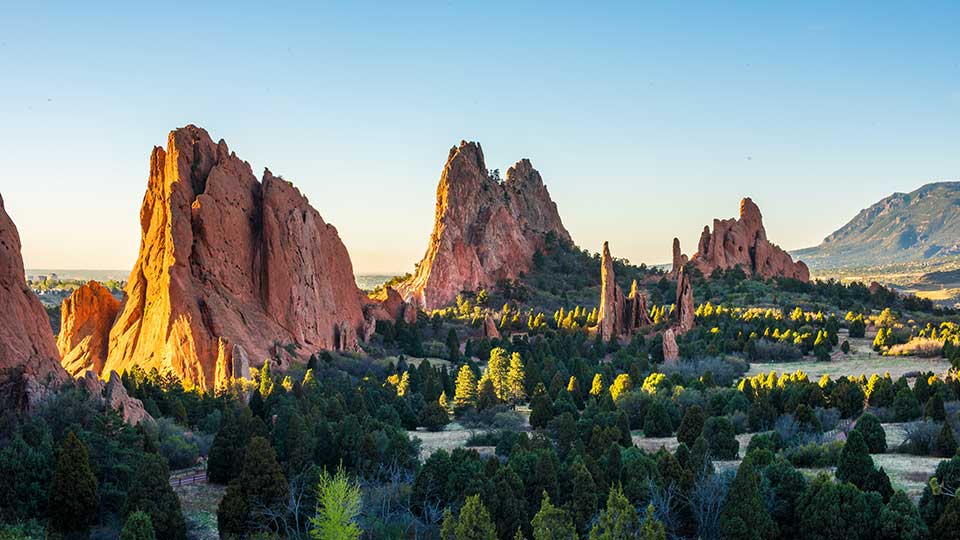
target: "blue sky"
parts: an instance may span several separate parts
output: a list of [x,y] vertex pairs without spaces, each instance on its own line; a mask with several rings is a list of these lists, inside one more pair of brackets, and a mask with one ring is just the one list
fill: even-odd
[[423,254],[432,224],[436,184],[449,148],[462,139],[481,141],[490,168],[504,169],[526,156],[542,174],[576,243],[595,252],[608,239],[614,255],[649,263],[667,262],[674,235],[692,253],[701,228],[715,217],[734,217],[741,196],[751,195],[764,212],[769,238],[789,249],[811,246],[877,199],[933,181],[960,178],[960,2],[925,2],[683,3],[405,3],[283,4],[194,2],[26,5],[6,5],[0,25],[0,192],[21,233],[28,268],[130,268],[139,247],[138,209],[146,184],[150,148],[165,144],[167,131],[188,123],[202,125],[260,172],[265,166],[297,184],[327,221],[336,225],[359,272],[406,272]]

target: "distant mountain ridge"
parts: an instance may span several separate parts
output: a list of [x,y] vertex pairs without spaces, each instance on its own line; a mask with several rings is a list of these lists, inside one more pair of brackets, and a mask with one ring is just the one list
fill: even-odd
[[818,246],[792,252],[795,258],[800,258],[814,269],[839,268],[850,266],[875,265],[919,261],[935,258],[960,255],[960,181],[929,183],[910,193],[895,193],[861,211],[848,223],[830,235]]

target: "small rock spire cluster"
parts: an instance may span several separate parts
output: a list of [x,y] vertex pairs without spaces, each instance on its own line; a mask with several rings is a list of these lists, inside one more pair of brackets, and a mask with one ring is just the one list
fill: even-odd
[[621,337],[630,337],[636,333],[643,327],[652,325],[646,295],[640,292],[636,280],[632,282],[629,295],[624,296],[615,279],[613,260],[610,254],[608,242],[604,242],[601,257],[601,300],[598,315],[598,326],[601,337],[606,341]]

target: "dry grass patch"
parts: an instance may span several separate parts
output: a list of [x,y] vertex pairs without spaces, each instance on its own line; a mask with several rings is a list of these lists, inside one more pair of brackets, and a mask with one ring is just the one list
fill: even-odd
[[[646,437],[642,436],[642,432],[637,431],[632,433],[633,444],[649,453],[653,453],[657,451],[662,447],[673,454],[679,445],[678,440],[674,437]],[[748,446],[755,433],[746,433],[735,436],[740,444],[739,453],[740,458],[744,457]],[[715,461],[715,464],[724,462]]]
[[[452,423],[447,425],[443,431],[435,432],[429,432],[424,430],[410,431],[407,432],[411,439],[419,439],[421,442],[420,455],[420,459],[424,460],[438,450],[443,449],[449,452],[457,448],[465,447],[468,440],[475,434],[480,434],[489,432],[494,430],[484,429],[466,429],[457,423]],[[487,447],[474,447],[482,453],[490,448]]]
[[902,489],[914,500],[919,498],[930,477],[935,471],[937,466],[943,459],[938,457],[918,456],[903,454],[891,454],[875,454],[871,456],[876,467],[883,467],[889,476],[894,489]]
[[187,526],[188,539],[193,540],[219,540],[217,521],[217,508],[226,491],[226,487],[205,483],[200,483],[173,488],[180,500],[181,507]]

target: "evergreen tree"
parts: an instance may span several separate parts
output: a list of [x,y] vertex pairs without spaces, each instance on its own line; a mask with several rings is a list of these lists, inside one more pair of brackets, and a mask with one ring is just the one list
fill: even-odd
[[[942,422],[946,420],[946,415],[944,401],[942,393],[939,391],[935,391],[927,400],[924,409],[924,416],[935,421]],[[922,379],[923,377],[917,378]]]
[[622,487],[618,486],[611,489],[608,496],[606,509],[602,512],[598,523],[594,525],[590,533],[590,540],[634,540],[640,525],[636,510],[630,503],[623,493]]
[[468,408],[476,406],[477,398],[477,383],[475,374],[468,365],[463,365],[460,369],[456,379],[454,399],[454,409],[457,414]]
[[138,467],[127,497],[125,513],[129,516],[138,511],[144,512],[149,515],[154,530],[158,538],[174,540],[186,540],[186,526],[180,505],[180,501],[169,482],[169,471],[163,457],[153,454],[144,455]]
[[745,459],[741,464],[731,486],[720,517],[720,527],[722,535],[725,540],[759,540],[772,539],[777,536],[777,529],[776,525],[768,513],[761,498],[759,489],[760,479],[750,459]]
[[920,416],[921,412],[921,407],[919,402],[913,392],[907,386],[898,391],[894,399],[893,406],[897,422],[905,422],[913,420]]
[[246,531],[254,510],[261,508],[275,508],[285,502],[288,494],[288,485],[276,457],[276,453],[267,439],[258,436],[251,439],[244,451],[244,461],[239,477],[229,484],[227,491],[218,508],[218,523],[221,533],[241,535]]
[[477,401],[477,408],[480,410],[484,410],[496,405],[498,400],[494,385],[490,377],[485,373],[478,384]]
[[682,419],[676,435],[678,442],[683,443],[691,447],[695,444],[703,429],[705,421],[705,416],[702,408],[698,405],[691,405],[687,410]]
[[931,530],[933,538],[937,540],[960,540],[960,497],[954,496],[947,503],[943,512],[934,524]]
[[497,399],[501,401],[508,401],[509,397],[509,382],[508,375],[511,358],[505,349],[498,347],[491,350],[486,375],[491,382]]
[[590,392],[590,396],[599,397],[602,393],[604,389],[602,374],[598,373],[594,375],[591,386]]
[[622,395],[628,392],[631,388],[631,380],[629,374],[622,373],[615,378],[609,389],[611,398],[615,401]]
[[849,435],[840,453],[835,474],[837,479],[842,482],[849,482],[860,488],[874,470],[874,464],[863,436],[858,431],[852,430]]
[[863,437],[871,454],[878,454],[886,452],[887,448],[886,437],[885,431],[882,426],[878,418],[872,414],[866,412],[857,422],[854,431],[858,431]]
[[223,413],[220,427],[215,436],[209,452],[207,467],[207,475],[210,482],[218,484],[226,484],[238,475],[242,461],[241,456],[244,442],[238,419],[232,410],[228,410]]
[[577,540],[577,534],[573,524],[567,512],[562,509],[552,505],[548,494],[544,491],[542,498],[540,509],[534,517],[531,523],[533,532],[533,540]]
[[130,514],[126,520],[120,534],[120,540],[156,540],[156,536],[150,516],[144,512],[137,511]]
[[90,527],[95,523],[98,514],[99,500],[97,489],[97,480],[93,473],[87,448],[71,430],[62,441],[48,494],[49,529],[51,533],[68,538],[85,538],[89,536]]
[[916,507],[904,491],[898,490],[884,507],[879,516],[881,540],[920,540],[927,536],[927,528],[920,516]]
[[493,522],[489,513],[481,501],[478,495],[467,497],[464,505],[460,512],[454,532],[454,536],[455,540],[497,540],[495,528]]
[[444,408],[440,406],[439,402],[429,402],[421,411],[418,420],[419,425],[432,432],[441,431],[449,422],[449,417],[447,412]]
[[544,429],[553,418],[555,413],[552,402],[542,383],[538,383],[530,404],[531,410],[529,421],[531,426],[535,429]]
[[570,484],[572,488],[567,504],[567,508],[577,529],[584,532],[597,507],[597,488],[593,477],[582,461],[577,460],[570,468],[568,472]]
[[317,499],[317,509],[315,517],[311,518],[310,537],[315,540],[358,540],[362,532],[357,522],[358,517],[362,509],[362,493],[359,485],[347,477],[345,472],[341,467],[333,477],[325,470],[321,476],[316,487]]
[[648,504],[643,523],[640,529],[640,540],[666,540],[666,531],[665,527],[655,516],[655,510],[652,504]]
[[525,380],[525,369],[519,353],[514,352],[511,356],[507,377],[506,398],[505,400],[516,403],[526,399]]
[[459,361],[460,357],[460,341],[456,331],[454,328],[450,328],[446,340],[446,344],[448,351],[448,358],[450,361],[455,363]]
[[702,433],[707,442],[711,457],[720,460],[731,460],[736,459],[739,451],[739,443],[736,438],[734,426],[727,417],[723,416],[718,417],[714,416],[706,420]]
[[937,457],[949,458],[957,454],[957,443],[952,429],[948,421],[944,421],[940,431],[934,444],[933,452]]
[[646,437],[667,437],[672,433],[673,429],[670,416],[660,399],[655,399],[648,408],[644,418],[643,430]]

